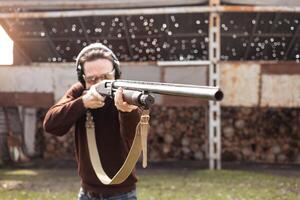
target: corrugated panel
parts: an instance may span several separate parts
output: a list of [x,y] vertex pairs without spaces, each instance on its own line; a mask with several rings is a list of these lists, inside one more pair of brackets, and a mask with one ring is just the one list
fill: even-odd
[[17,107],[7,107],[5,108],[9,123],[7,126],[7,123],[5,115],[3,108],[4,107],[0,107],[0,132],[3,133],[8,131],[8,125],[13,132],[14,133],[21,133],[23,128],[22,129],[22,124],[20,120],[19,112]]
[[18,108],[16,107],[8,107],[4,108],[6,109],[8,120],[9,126],[13,133],[14,134],[22,134],[23,130],[23,129],[20,117]]
[[2,107],[0,107],[0,133],[8,132],[7,131],[7,127],[5,117],[4,112]]

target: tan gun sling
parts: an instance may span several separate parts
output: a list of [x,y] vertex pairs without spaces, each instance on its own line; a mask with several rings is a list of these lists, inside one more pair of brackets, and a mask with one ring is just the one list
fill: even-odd
[[106,185],[119,184],[125,181],[131,173],[135,166],[139,158],[141,151],[143,151],[143,167],[147,167],[147,138],[149,127],[149,110],[143,110],[140,120],[137,126],[135,136],[132,145],[125,161],[122,166],[116,174],[112,179],[106,174],[102,166],[100,156],[98,152],[96,141],[93,118],[91,114],[88,110],[87,114],[86,125],[86,129],[88,145],[90,159],[95,172],[98,178],[102,183]]

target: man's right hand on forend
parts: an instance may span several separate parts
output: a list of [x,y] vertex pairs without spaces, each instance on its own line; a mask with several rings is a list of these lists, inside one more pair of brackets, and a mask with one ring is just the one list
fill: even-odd
[[95,85],[93,85],[87,92],[87,93],[82,96],[83,103],[86,109],[87,108],[94,109],[103,107],[105,104],[104,100],[106,99],[96,91]]

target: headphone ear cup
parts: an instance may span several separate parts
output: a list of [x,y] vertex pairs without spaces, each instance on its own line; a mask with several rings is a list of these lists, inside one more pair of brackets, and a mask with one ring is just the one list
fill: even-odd
[[78,79],[84,87],[85,88],[86,87],[84,78],[83,77],[83,73],[84,75],[83,69],[80,64],[78,64],[76,69],[77,73],[77,77]]
[[114,59],[113,64],[114,62],[115,75],[115,79],[119,79],[121,76],[121,71],[120,66],[118,61],[117,63]]

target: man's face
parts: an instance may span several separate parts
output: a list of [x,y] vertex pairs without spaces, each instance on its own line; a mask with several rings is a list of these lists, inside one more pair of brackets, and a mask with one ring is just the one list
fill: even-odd
[[86,85],[87,90],[88,89],[93,85],[105,79],[114,79],[115,75],[115,73],[113,73],[113,65],[111,61],[107,59],[103,58],[99,58],[99,59],[91,61],[88,61],[84,63],[84,77]]

